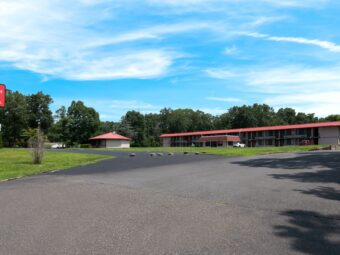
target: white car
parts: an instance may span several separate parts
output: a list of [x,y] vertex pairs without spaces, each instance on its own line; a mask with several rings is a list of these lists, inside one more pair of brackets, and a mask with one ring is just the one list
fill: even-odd
[[238,143],[233,144],[233,147],[244,148],[245,146],[245,144],[241,143],[238,142]]

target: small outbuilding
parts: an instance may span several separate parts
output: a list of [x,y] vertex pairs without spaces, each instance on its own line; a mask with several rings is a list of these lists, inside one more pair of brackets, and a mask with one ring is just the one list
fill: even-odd
[[131,139],[127,137],[120,135],[114,132],[109,132],[111,133],[108,133],[97,136],[90,138],[91,145],[94,147],[101,148],[130,148],[130,143]]

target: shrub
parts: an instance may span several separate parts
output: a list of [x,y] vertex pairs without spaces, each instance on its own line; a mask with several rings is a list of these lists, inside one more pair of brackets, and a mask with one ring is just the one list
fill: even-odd
[[80,148],[92,148],[91,144],[80,144]]
[[31,137],[28,142],[30,149],[31,147],[32,163],[35,164],[41,164],[43,159],[44,153],[44,146],[45,138],[43,133],[38,129],[37,130],[36,135]]

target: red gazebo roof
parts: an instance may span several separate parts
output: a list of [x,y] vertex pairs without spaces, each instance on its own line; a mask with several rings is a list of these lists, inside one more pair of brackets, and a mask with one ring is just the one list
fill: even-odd
[[90,138],[90,140],[129,140],[127,141],[131,140],[130,138],[120,135],[116,133],[111,132],[109,133],[108,133],[97,136]]

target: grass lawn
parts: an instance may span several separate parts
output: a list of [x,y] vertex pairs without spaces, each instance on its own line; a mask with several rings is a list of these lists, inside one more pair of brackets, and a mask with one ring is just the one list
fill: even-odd
[[[316,145],[312,145],[308,146],[293,146],[271,147],[266,147],[244,148],[231,148],[233,147],[225,148],[220,148],[198,147],[170,147],[172,148],[164,147],[158,147],[140,148],[118,149],[111,149],[114,150],[121,150],[138,152],[139,151],[162,152],[204,152],[210,154],[225,156],[253,156],[257,155],[277,153],[288,152],[301,152],[314,150],[319,149],[326,146]],[[101,150],[108,150],[106,149],[98,149]]]
[[0,149],[0,180],[17,177],[33,175],[39,173],[55,170],[60,170],[82,165],[93,163],[100,160],[112,158],[108,156],[88,154],[67,153],[63,152],[46,152],[42,165],[33,165],[31,162],[31,156],[29,150],[21,149]]

